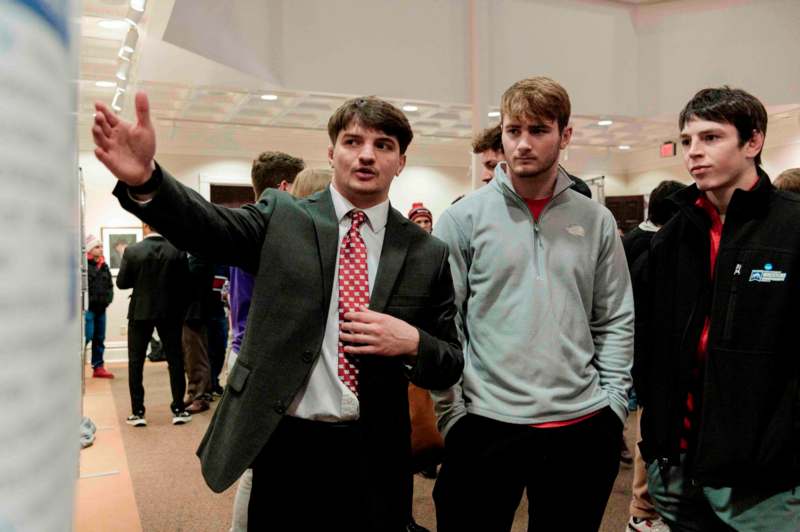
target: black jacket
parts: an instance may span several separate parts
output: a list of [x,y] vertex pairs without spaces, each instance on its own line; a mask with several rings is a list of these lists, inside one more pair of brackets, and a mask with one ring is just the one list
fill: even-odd
[[633,266],[643,253],[649,250],[652,239],[656,231],[647,231],[637,226],[631,230],[622,237],[622,241],[629,269],[633,273]]
[[220,291],[214,290],[216,273],[220,269],[216,265],[193,255],[189,255],[188,260],[187,297],[187,306],[185,321],[196,322],[205,322],[212,318],[224,317],[225,313]]
[[103,262],[99,269],[96,260],[88,259],[87,263],[89,304],[88,309],[97,313],[104,312],[113,300],[113,288],[112,277],[107,263]]
[[636,388],[643,407],[641,452],[646,461],[659,460],[660,464],[674,462],[678,457],[685,402],[692,380],[690,375],[705,317],[710,316],[708,346],[699,401],[699,423],[689,457],[688,476],[703,486],[746,486],[761,489],[786,489],[800,484],[800,352],[797,328],[800,315],[800,198],[776,190],[761,170],[759,182],[752,191],[735,190],[727,211],[713,281],[710,276],[709,237],[710,219],[694,203],[699,193],[696,186],[688,187],[673,196],[680,205],[680,212],[654,236],[649,257],[649,305],[638,317],[647,329],[647,348],[635,362],[638,368]]
[[188,271],[186,254],[176,248],[162,236],[151,236],[125,249],[116,282],[118,289],[133,288],[127,316],[129,320],[171,320],[182,321],[186,310],[186,286]]

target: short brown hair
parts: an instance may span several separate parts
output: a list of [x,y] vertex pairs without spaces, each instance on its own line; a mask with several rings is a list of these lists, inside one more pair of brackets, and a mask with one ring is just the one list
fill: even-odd
[[774,185],[779,189],[797,193],[800,193],[800,168],[791,168],[793,169],[788,169],[781,173],[775,180]]
[[[698,119],[731,124],[737,129],[740,148],[753,137],[754,131],[759,131],[766,137],[768,116],[763,105],[757,98],[743,90],[725,86],[718,88],[709,88],[701,90],[694,95],[681,112],[679,116],[679,129],[682,130],[687,122],[693,119]],[[761,151],[756,156],[754,161],[757,167],[761,165]]]
[[348,100],[338,108],[330,118],[328,124],[328,131],[331,143],[335,145],[339,133],[350,125],[354,121],[365,128],[380,131],[387,135],[397,139],[401,154],[404,154],[413,137],[412,129],[405,115],[398,109],[390,103],[374,96],[368,96]]
[[493,127],[485,129],[477,134],[473,139],[472,143],[473,153],[478,154],[491,150],[499,153],[503,153],[502,138],[502,133],[500,125],[497,125]]
[[306,166],[302,159],[277,151],[267,151],[262,153],[253,161],[251,173],[252,184],[257,198],[268,188],[277,188],[283,180],[292,184],[296,175]]
[[518,81],[506,90],[501,99],[501,113],[502,119],[513,117],[544,118],[548,120],[556,120],[558,124],[560,133],[568,125],[571,112],[571,105],[569,97],[565,89],[558,83],[548,77],[534,77]]
[[328,169],[322,169],[306,168],[298,174],[294,182],[292,190],[292,195],[299,198],[303,198],[319,191],[329,185],[332,179],[333,172]]

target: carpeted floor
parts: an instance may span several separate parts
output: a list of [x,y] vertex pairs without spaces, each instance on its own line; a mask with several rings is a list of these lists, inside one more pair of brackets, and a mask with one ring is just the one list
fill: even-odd
[[[170,396],[166,363],[152,363],[148,361],[145,366],[144,380],[148,427],[136,428],[125,425],[123,421],[130,413],[127,372],[115,371],[117,378],[111,381],[115,405],[122,427],[122,435],[143,531],[148,532],[223,532],[229,529],[235,486],[221,494],[214,494],[203,481],[195,451],[205,431],[216,403],[212,404],[212,410],[194,416],[192,422],[182,426],[172,426],[169,408]],[[632,469],[622,464],[600,528],[602,532],[624,532],[628,514]],[[435,531],[435,518],[431,496],[434,481],[415,476],[414,513],[418,523]],[[512,531],[517,532],[525,531],[527,522],[527,503],[523,497]],[[574,499],[576,512],[580,512],[580,485],[577,481]],[[631,446],[632,436],[626,427],[627,440]],[[565,530],[569,530],[569,516],[565,516]]]

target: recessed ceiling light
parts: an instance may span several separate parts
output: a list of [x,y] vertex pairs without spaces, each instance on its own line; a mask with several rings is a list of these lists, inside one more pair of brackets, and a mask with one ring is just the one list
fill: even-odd
[[619,144],[618,149],[623,150],[630,150],[631,148],[631,146],[629,145],[620,145]]
[[487,115],[488,117],[493,118],[500,117],[500,114],[502,114],[498,111],[490,111]]
[[143,12],[145,8],[145,6],[146,0],[131,0],[130,3],[130,7],[134,10],[139,12]]
[[409,112],[413,112],[418,111],[418,106],[412,105],[405,105],[402,107],[403,111]]
[[106,29],[125,29],[129,27],[129,23],[124,20],[116,19],[106,19],[99,22],[98,23],[99,26]]
[[597,122],[598,127],[599,126],[609,126],[613,124],[613,121],[608,119],[604,119]]
[[95,83],[96,87],[103,88],[110,88],[115,86],[116,84],[115,82],[107,81],[96,81]]
[[278,96],[274,94],[264,94],[259,97],[263,100],[270,101],[274,101],[278,99]]

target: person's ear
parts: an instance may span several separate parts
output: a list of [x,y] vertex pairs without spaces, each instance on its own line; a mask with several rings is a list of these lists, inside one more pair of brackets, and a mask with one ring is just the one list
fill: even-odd
[[568,145],[571,140],[573,130],[572,126],[568,126],[564,128],[561,134],[560,147],[561,150],[565,149]]
[[745,143],[743,147],[746,157],[755,159],[754,158],[762,151],[765,138],[763,132],[754,130],[750,139]]

